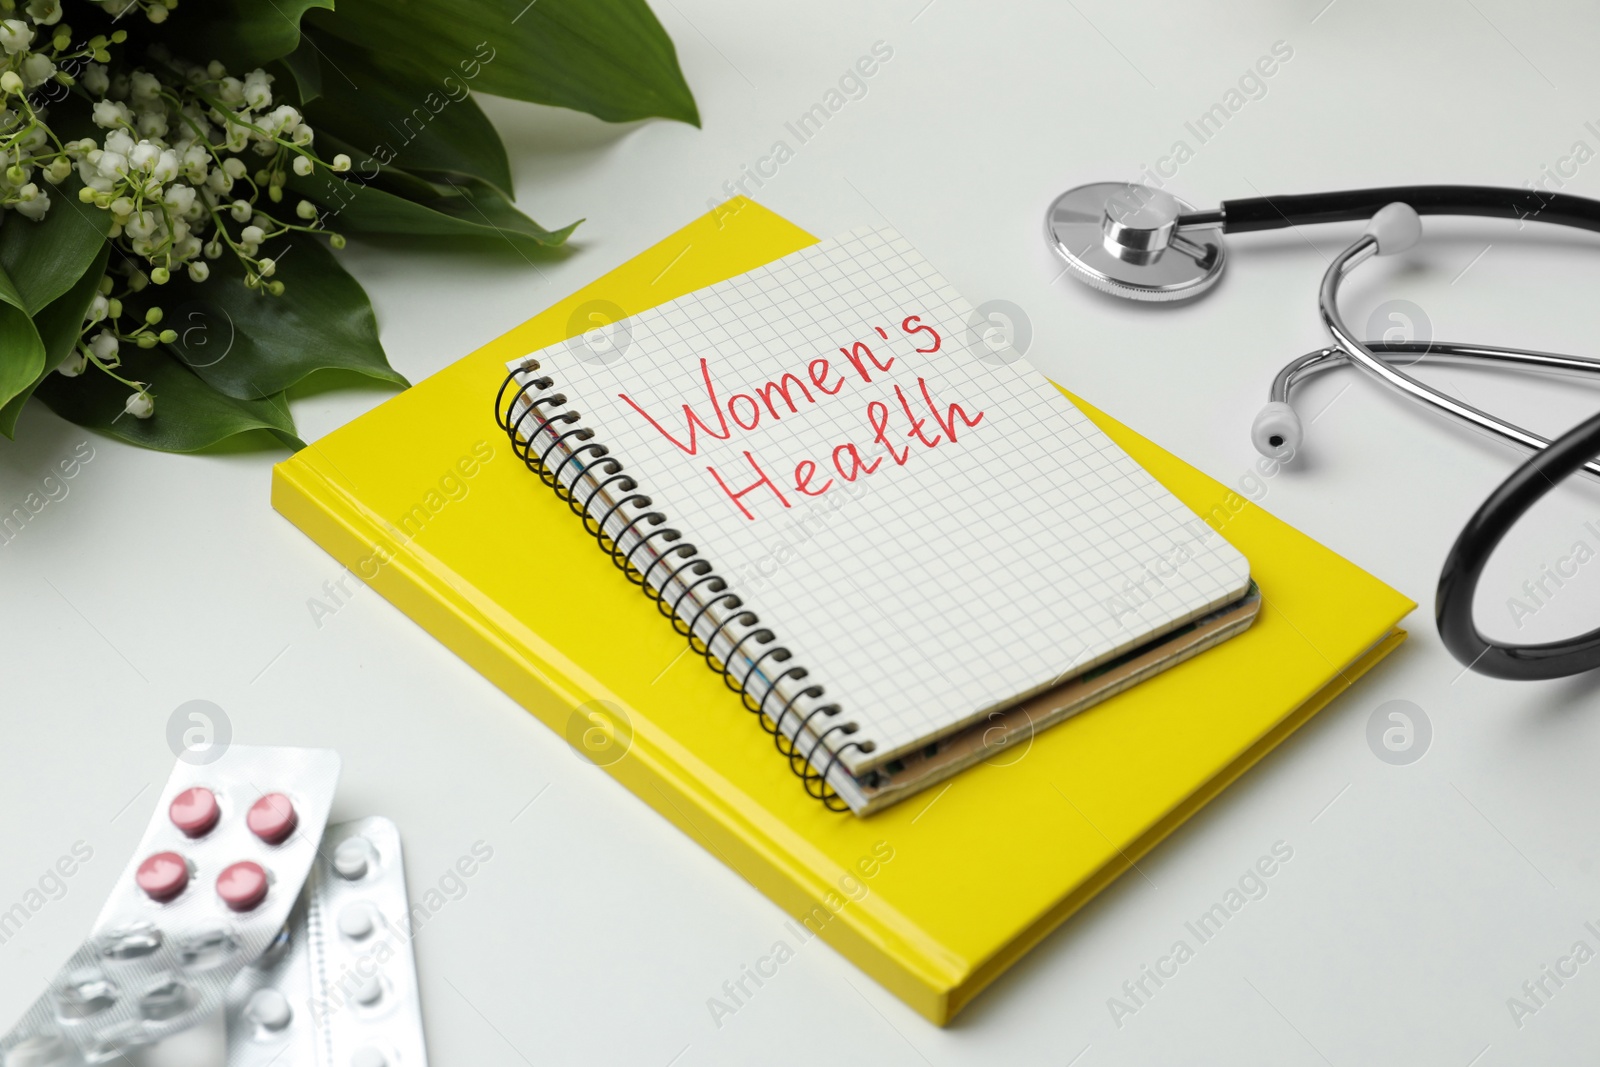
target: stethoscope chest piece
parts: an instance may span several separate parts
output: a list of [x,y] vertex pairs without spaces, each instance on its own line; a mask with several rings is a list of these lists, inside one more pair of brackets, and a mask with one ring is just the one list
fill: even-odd
[[1198,225],[1186,219],[1180,229],[1180,216],[1195,214],[1190,205],[1167,193],[1141,184],[1106,182],[1079,186],[1060,195],[1046,212],[1046,235],[1077,279],[1100,291],[1143,301],[1174,301],[1194,297],[1210,288],[1221,275],[1226,257],[1220,225],[1208,220]]

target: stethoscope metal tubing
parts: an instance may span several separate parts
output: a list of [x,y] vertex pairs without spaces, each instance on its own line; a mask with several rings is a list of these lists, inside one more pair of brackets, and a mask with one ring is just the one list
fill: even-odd
[[[1323,277],[1319,291],[1319,309],[1324,325],[1351,363],[1391,388],[1419,402],[1430,406],[1466,424],[1531,451],[1540,451],[1548,446],[1548,440],[1438,391],[1378,358],[1366,343],[1356,337],[1347,327],[1337,306],[1338,289],[1343,277],[1357,266],[1377,253],[1377,240],[1367,233],[1333,259]],[[1600,478],[1600,464],[1590,459],[1581,468],[1590,475]]]
[[[1539,351],[1441,341],[1367,341],[1366,345],[1376,358],[1392,366],[1409,366],[1421,363],[1463,366],[1481,366],[1488,363],[1514,364],[1530,369],[1554,373],[1571,372],[1600,377],[1600,359]],[[1292,389],[1303,381],[1346,365],[1351,362],[1344,350],[1335,346],[1328,346],[1305,354],[1284,366],[1275,377],[1270,390],[1270,401],[1287,403]]]

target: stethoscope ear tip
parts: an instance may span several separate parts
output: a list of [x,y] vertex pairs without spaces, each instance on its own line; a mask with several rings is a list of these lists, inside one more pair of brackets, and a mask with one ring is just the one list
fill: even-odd
[[1252,443],[1263,456],[1286,461],[1295,456],[1303,441],[1304,432],[1302,422],[1289,403],[1274,400],[1263,407],[1252,423],[1251,432]]
[[1364,233],[1375,238],[1378,255],[1389,255],[1408,250],[1419,242],[1422,232],[1420,216],[1412,207],[1402,202],[1393,202],[1380,209],[1372,217]]

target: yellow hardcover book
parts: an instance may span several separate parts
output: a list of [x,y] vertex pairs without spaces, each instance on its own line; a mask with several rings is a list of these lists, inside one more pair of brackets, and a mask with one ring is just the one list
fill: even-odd
[[866,818],[830,812],[809,797],[739,701],[605,555],[570,510],[514,456],[492,413],[506,362],[587,329],[584,306],[603,300],[632,315],[814,244],[817,239],[752,201],[738,200],[702,217],[562,302],[279,464],[274,470],[272,504],[317,543],[549,726],[581,747],[598,737],[608,772],[919,1013],[941,1026],[1017,959],[1403,640],[1396,623],[1415,606],[1407,598],[1074,396],[1074,402],[1116,442],[1247,557],[1264,602],[1253,627],[1219,645],[959,774],[943,787]]

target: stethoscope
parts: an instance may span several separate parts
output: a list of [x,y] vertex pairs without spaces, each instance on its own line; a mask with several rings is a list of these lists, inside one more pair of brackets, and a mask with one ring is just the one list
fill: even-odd
[[1283,460],[1294,457],[1304,440],[1304,427],[1288,401],[1296,383],[1350,363],[1403,395],[1535,454],[1489,497],[1463,529],[1446,560],[1437,592],[1436,619],[1444,644],[1459,661],[1484,674],[1511,679],[1551,679],[1600,667],[1600,629],[1554,643],[1515,645],[1494,642],[1479,633],[1472,616],[1473,596],[1491,553],[1523,513],[1564,478],[1580,469],[1600,478],[1600,413],[1553,442],[1435,389],[1404,371],[1417,362],[1496,365],[1600,374],[1600,360],[1546,352],[1435,341],[1363,341],[1349,329],[1338,308],[1339,287],[1347,275],[1367,259],[1406,251],[1421,239],[1421,215],[1464,215],[1544,222],[1600,232],[1600,202],[1570,195],[1507,188],[1427,185],[1231,200],[1212,211],[1197,211],[1165,191],[1130,183],[1097,183],[1071,189],[1052,202],[1046,217],[1046,236],[1076,279],[1098,290],[1133,300],[1163,302],[1193,298],[1215,285],[1227,260],[1222,235],[1322,223],[1370,220],[1363,234],[1333,260],[1320,281],[1319,312],[1334,344],[1291,360],[1273,379],[1268,402],[1252,424],[1251,439],[1261,454]]

